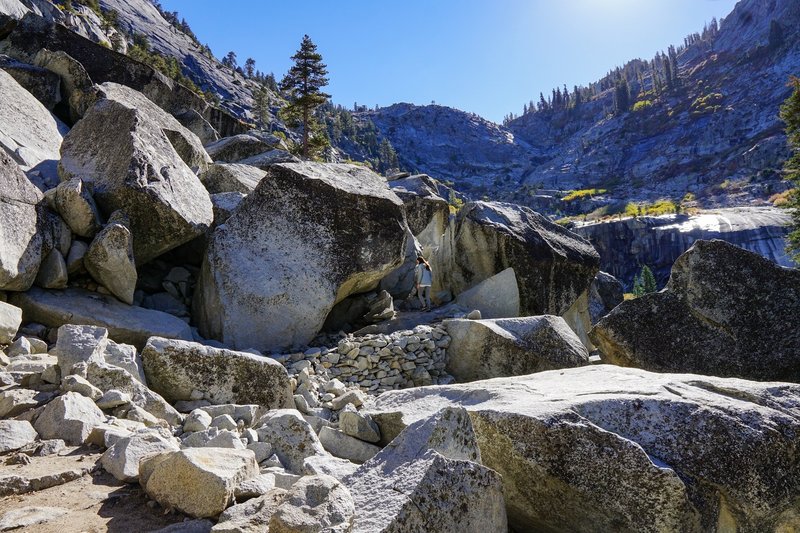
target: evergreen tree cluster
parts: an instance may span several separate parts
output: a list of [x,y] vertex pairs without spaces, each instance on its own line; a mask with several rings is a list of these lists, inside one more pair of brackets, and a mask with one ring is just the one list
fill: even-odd
[[[381,136],[376,126],[368,117],[356,117],[347,109],[340,105],[335,105],[328,103],[320,108],[325,117],[324,121],[331,141],[336,146],[345,146],[349,143],[353,144],[362,154],[364,161],[377,171],[385,174],[400,167],[396,151],[386,137]],[[367,106],[359,106],[355,103],[354,110],[362,112],[368,111]]]
[[795,186],[789,197],[788,207],[792,210],[792,224],[791,231],[788,237],[788,250],[795,262],[800,265],[800,78],[793,78],[791,82],[794,88],[793,93],[781,107],[780,115],[786,126],[786,131],[792,155],[785,165],[787,176]]
[[657,291],[657,284],[654,276],[650,268],[646,265],[644,265],[641,270],[640,274],[636,275],[633,282],[633,294],[636,298],[650,293],[653,293]]
[[636,59],[614,69],[601,79],[587,87],[575,85],[571,91],[566,86],[554,88],[550,94],[540,93],[538,101],[532,100],[523,105],[522,115],[510,113],[505,117],[503,123],[507,125],[521,116],[535,113],[552,113],[578,109],[584,103],[594,99],[609,90],[613,90],[614,100],[614,113],[619,114],[629,111],[640,95],[651,95],[655,97],[677,91],[682,85],[677,57],[690,47],[699,46],[708,46],[719,33],[719,23],[715,17],[700,33],[691,34],[684,39],[684,43],[681,47],[670,46],[666,53],[660,51],[650,60]]

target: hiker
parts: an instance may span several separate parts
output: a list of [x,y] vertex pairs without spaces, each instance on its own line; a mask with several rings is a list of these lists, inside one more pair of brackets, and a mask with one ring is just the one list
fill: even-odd
[[430,293],[432,282],[432,271],[430,265],[422,256],[418,256],[415,268],[415,279],[417,294],[423,311],[431,311],[431,306]]

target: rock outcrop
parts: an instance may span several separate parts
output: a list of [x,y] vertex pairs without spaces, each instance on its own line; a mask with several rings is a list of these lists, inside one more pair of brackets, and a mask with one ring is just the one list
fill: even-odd
[[530,374],[535,372],[589,365],[589,354],[579,339],[561,317],[546,316],[484,320],[453,319],[445,321],[444,326],[451,338],[448,353],[447,371],[460,382]]
[[100,86],[102,96],[68,134],[63,142],[60,172],[65,179],[74,176],[93,182],[96,203],[107,216],[120,209],[130,218],[135,261],[140,265],[202,234],[213,223],[212,202],[194,171],[206,168],[210,160],[196,136],[140,93],[124,86],[107,83]]
[[443,249],[432,256],[432,264],[444,286],[457,295],[510,267],[514,269],[519,290],[520,312],[526,316],[549,314],[560,316],[565,313],[588,287],[598,270],[599,256],[587,241],[527,208],[510,204],[476,202],[465,205],[450,224]]
[[424,419],[447,406],[463,406],[470,413],[484,465],[497,470],[503,477],[509,524],[514,530],[603,531],[708,531],[723,525],[743,531],[777,530],[795,525],[794,502],[800,492],[794,451],[800,438],[797,419],[799,386],[687,375],[666,375],[610,366],[595,366],[449,386],[431,387],[386,393],[378,397],[373,415],[388,439],[412,422]]
[[245,194],[249,194],[256,188],[258,184],[266,175],[266,171],[248,165],[236,164],[215,163],[209,166],[207,170],[200,175],[201,180],[210,194],[214,194],[236,192]]
[[202,334],[237,348],[255,348],[263,351],[307,343],[319,332],[334,305],[351,294],[373,289],[385,275],[401,263],[405,244],[405,225],[401,202],[389,189],[381,177],[362,167],[338,164],[298,163],[276,165],[224,224],[216,229],[210,239],[194,301],[194,314]]
[[794,328],[788,327],[800,313],[800,270],[781,267],[758,255],[722,241],[698,241],[676,261],[668,284],[664,291],[625,302],[600,321],[590,334],[606,362],[664,372],[687,372],[761,380],[800,382],[800,333]]
[[142,352],[145,373],[149,386],[168,400],[173,401],[194,399],[193,394],[202,393],[204,399],[216,404],[258,404],[270,409],[277,409],[293,407],[292,393],[288,376],[284,367],[273,359],[246,353],[210,347],[195,343],[156,337],[151,337]]
[[36,322],[52,327],[59,327],[65,324],[83,324],[100,326],[108,329],[110,337],[115,341],[136,346],[140,350],[151,336],[156,336],[188,340],[192,339],[191,330],[185,322],[169,314],[124,304],[111,297],[79,289],[70,288],[63,291],[50,291],[33,288],[26,293],[12,293],[9,302],[23,310],[23,319],[27,322]]

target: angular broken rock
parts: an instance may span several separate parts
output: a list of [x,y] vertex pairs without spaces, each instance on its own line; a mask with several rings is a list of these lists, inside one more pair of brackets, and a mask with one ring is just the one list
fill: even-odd
[[479,464],[481,458],[476,437],[467,412],[463,409],[445,409],[428,418],[423,419],[408,427],[381,452],[343,480],[350,490],[358,510],[353,530],[358,532],[385,531],[399,532],[406,531],[507,531],[507,521],[502,482],[498,473]]
[[0,418],[8,418],[16,416],[36,407],[48,401],[52,398],[51,394],[36,391],[28,389],[11,389],[0,392]]
[[325,426],[319,431],[319,438],[320,442],[325,449],[334,456],[350,461],[357,464],[361,464],[367,461],[380,451],[379,447],[363,441],[332,428]]
[[46,291],[35,287],[24,293],[14,293],[9,296],[10,303],[23,309],[23,318],[29,322],[36,322],[52,327],[58,327],[65,324],[89,324],[108,328],[109,336],[115,341],[133,345],[141,350],[151,336],[187,339],[192,339],[191,330],[187,324],[178,318],[168,314],[121,303],[115,298],[79,289],[70,288],[63,291]]
[[451,342],[447,350],[448,357],[447,372],[461,382],[529,374],[541,371],[589,365],[588,351],[563,318],[546,315],[542,316],[484,320],[451,319],[444,322],[444,326],[451,338]]
[[432,387],[385,393],[377,398],[375,418],[385,433],[395,427],[423,419],[444,406],[462,406],[469,411],[480,446],[482,462],[503,476],[509,523],[514,530],[546,529],[579,531],[627,530],[700,531],[708,527],[700,525],[724,523],[738,530],[759,531],[786,528],[793,518],[783,513],[800,494],[799,468],[792,451],[800,440],[800,423],[793,415],[800,400],[800,386],[781,383],[764,383],[691,375],[667,375],[605,365],[545,372],[527,376],[496,379],[460,385]]
[[133,237],[129,227],[130,223],[127,216],[119,210],[110,215],[107,225],[95,236],[84,258],[84,266],[94,279],[105,287],[122,302],[132,305],[134,293],[138,276],[133,254]]
[[158,431],[149,429],[140,431],[128,437],[121,438],[105,451],[101,459],[101,463],[104,469],[120,481],[132,483],[137,481],[139,476],[139,464],[141,460],[151,455],[181,450],[175,438],[168,435],[163,435]]
[[275,147],[280,143],[280,139],[276,137],[268,141],[261,137],[249,134],[241,134],[223,138],[215,142],[209,144],[205,147],[210,157],[215,161],[226,163],[234,163],[253,156],[267,152]]
[[315,455],[325,455],[325,451],[316,434],[311,427],[295,409],[282,409],[269,412],[256,429],[260,441],[271,443],[274,451],[285,468],[291,472],[301,474],[304,470],[303,462],[305,458]]
[[58,335],[54,352],[58,359],[58,363],[63,376],[70,374],[74,365],[84,362],[105,362],[104,355],[108,340],[108,331],[104,328],[95,326],[72,324],[66,324],[58,328]]
[[284,367],[273,359],[247,353],[215,348],[197,343],[151,337],[142,352],[145,373],[150,388],[160,393],[169,401],[191,400],[194,389],[204,391],[206,398],[215,403],[258,404],[270,409],[288,408],[293,406],[291,390],[288,375]]
[[92,238],[102,227],[99,213],[89,190],[80,178],[76,177],[59,184],[52,193],[53,205],[55,209],[61,216],[70,228],[72,232],[82,237]]
[[11,343],[18,330],[22,320],[22,310],[17,307],[4,302],[0,301],[0,344],[7,344]]
[[603,318],[590,333],[591,340],[598,346],[605,362],[663,372],[684,372],[762,380],[800,382],[800,329],[788,326],[800,315],[800,270],[782,267],[754,253],[720,240],[697,242],[675,261],[667,287],[660,292],[624,302]]
[[19,449],[35,441],[38,435],[35,429],[28,421],[14,420],[0,420],[0,454],[4,454],[11,451]]
[[61,392],[74,392],[86,397],[94,401],[98,400],[102,397],[103,393],[102,391],[93,385],[84,378],[78,375],[66,375],[61,382]]
[[93,427],[104,422],[105,417],[100,409],[96,406],[92,400],[80,394],[73,392],[69,392],[48,403],[35,422],[34,426],[43,439],[63,439],[67,444],[77,446],[83,444],[87,439]]
[[106,215],[121,209],[130,217],[135,261],[142,264],[202,234],[211,224],[213,217],[210,199],[194,171],[205,168],[210,161],[198,138],[176,120],[137,91],[114,83],[105,83],[100,86],[102,96],[67,135],[63,144],[60,171],[64,178],[76,176],[93,181],[96,203]]
[[183,450],[151,456],[141,461],[139,474],[140,482],[149,496],[165,507],[173,507],[191,516],[198,517],[216,517],[234,502],[234,490],[238,484],[257,475],[259,471],[253,452],[249,450],[238,450],[219,448],[189,448]]
[[[201,334],[240,349],[253,347],[262,351],[306,344],[319,332],[334,305],[350,295],[375,288],[382,277],[401,264],[405,247],[405,227],[402,203],[388,188],[384,179],[365,168],[352,165],[303,162],[276,165],[224,224],[216,229],[210,239],[195,295],[194,312]],[[347,215],[340,209],[344,204],[348,206]]]
[[263,496],[229,507],[219,517],[218,523],[211,529],[211,533],[263,533],[267,530],[271,517],[286,496],[286,489],[274,488]]
[[354,502],[347,488],[335,478],[324,475],[304,476],[290,488],[283,501],[269,520],[269,531],[275,533],[295,533],[301,531],[335,533],[349,533],[352,529],[355,512]]
[[109,339],[104,354],[105,361],[109,364],[125,369],[137,380],[141,383],[146,385],[146,379],[145,379],[141,357],[134,346],[117,343]]
[[487,319],[508,318],[520,316],[520,301],[519,290],[514,269],[510,267],[457,295],[455,303],[467,309],[480,311],[482,317]]
[[352,405],[347,405],[339,414],[339,427],[341,431],[348,435],[367,442],[376,443],[380,441],[380,429],[368,414],[359,413]]
[[246,195],[251,193],[257,186],[260,181],[266,176],[266,172],[256,167],[246,165],[236,164],[215,163],[209,166],[210,167],[199,177],[210,194],[228,193],[235,192],[242,193]]
[[526,207],[496,202],[471,202],[464,206],[450,225],[445,236],[445,245],[432,256],[434,272],[439,272],[441,285],[457,295],[510,267],[514,269],[520,298],[520,313],[524,316],[549,314],[559,316],[567,312],[581,294],[587,290],[599,268],[599,255],[588,241]]
[[68,279],[68,273],[65,259],[57,249],[51,249],[43,259],[35,279],[35,283],[39,286],[46,289],[61,289],[66,288]]

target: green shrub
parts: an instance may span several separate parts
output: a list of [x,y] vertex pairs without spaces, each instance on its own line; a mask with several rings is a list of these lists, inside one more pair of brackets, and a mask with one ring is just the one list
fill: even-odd
[[594,188],[592,189],[574,190],[569,192],[567,195],[562,198],[562,201],[568,202],[593,196],[598,195],[604,194],[608,192],[606,189],[600,189]]
[[643,100],[635,103],[632,109],[634,112],[638,112],[646,110],[652,107],[654,103],[650,100]]

